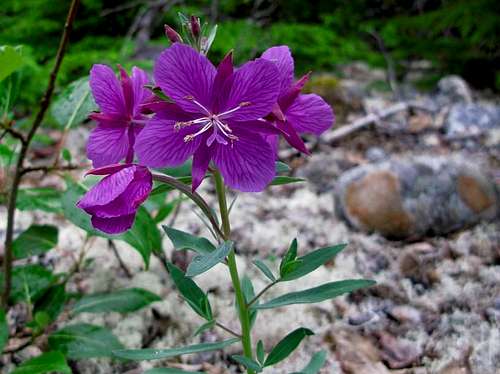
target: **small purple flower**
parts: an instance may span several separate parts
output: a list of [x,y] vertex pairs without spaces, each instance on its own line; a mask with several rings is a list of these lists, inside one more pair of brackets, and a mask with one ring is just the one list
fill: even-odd
[[134,143],[137,136],[144,126],[144,121],[148,118],[141,114],[140,104],[151,97],[150,91],[143,86],[148,83],[147,73],[136,67],[132,67],[132,74],[130,78],[124,69],[119,65],[121,80],[119,80],[111,68],[105,65],[96,64],[92,68],[90,74],[90,85],[94,98],[100,109],[101,113],[93,113],[89,117],[97,121],[98,125],[90,135],[87,146],[87,154],[89,159],[93,161],[93,167],[99,167],[119,162],[125,158],[127,163],[133,162],[134,152]]
[[78,202],[77,206],[92,216],[91,222],[94,227],[108,234],[117,234],[125,231],[132,227],[137,210],[142,203],[146,200],[150,193],[152,188],[152,176],[147,168],[139,165],[131,164],[115,164],[91,170],[86,174],[103,175],[107,175],[87,192]]
[[[331,107],[319,96],[315,94],[300,94],[301,90],[308,79],[308,74],[294,83],[294,62],[290,50],[287,46],[277,46],[268,49],[263,54],[261,58],[274,62],[278,68],[280,73],[279,82],[280,91],[277,103],[274,107],[272,113],[269,117],[283,133],[284,136],[288,143],[300,151],[308,154],[309,152],[298,134],[309,133],[319,136],[333,125],[335,118]],[[276,150],[278,136],[271,136],[267,138]]]
[[263,59],[248,62],[233,72],[232,55],[227,55],[217,68],[205,57],[190,47],[176,42],[161,54],[155,64],[154,73],[156,83],[175,103],[164,103],[155,107],[156,115],[146,126],[137,138],[136,151],[141,164],[154,167],[176,166],[182,164],[193,154],[192,174],[193,178],[192,187],[194,191],[201,183],[211,160],[221,172],[227,185],[242,191],[262,191],[275,176],[274,159],[275,155],[265,136],[279,133],[278,129],[261,119],[270,113],[278,97],[278,88],[276,83],[280,74],[274,64]]

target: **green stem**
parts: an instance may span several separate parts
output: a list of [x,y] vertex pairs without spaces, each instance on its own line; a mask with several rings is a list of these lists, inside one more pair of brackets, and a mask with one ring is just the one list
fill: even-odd
[[[237,267],[234,248],[228,253],[227,261],[236,298],[238,305],[239,316],[242,334],[242,342],[244,354],[248,359],[253,359],[252,345],[251,340],[251,332],[249,311],[242,289]],[[219,171],[215,170],[213,173],[219,204],[222,225],[223,239],[229,241],[231,233],[228,210],[225,191],[225,186]],[[247,368],[247,374],[254,374],[253,370]]]

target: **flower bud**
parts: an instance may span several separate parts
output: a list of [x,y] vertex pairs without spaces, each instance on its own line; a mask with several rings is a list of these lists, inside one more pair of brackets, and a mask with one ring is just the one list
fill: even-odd
[[172,28],[169,25],[165,24],[164,27],[166,36],[171,42],[172,43],[181,42],[183,41],[181,36]]
[[190,26],[192,35],[196,38],[200,35],[201,29],[200,24],[200,20],[199,18],[195,16],[191,16],[190,22]]

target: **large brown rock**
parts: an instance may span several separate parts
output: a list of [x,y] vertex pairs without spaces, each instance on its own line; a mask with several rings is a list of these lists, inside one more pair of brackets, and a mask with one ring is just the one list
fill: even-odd
[[468,161],[463,157],[458,155],[451,157],[431,157],[424,156],[399,160],[390,160],[375,164],[369,164],[357,167],[346,172],[339,178],[336,188],[336,212],[351,225],[361,230],[380,233],[386,237],[402,239],[414,239],[429,234],[439,235],[448,233],[476,223],[483,219],[492,219],[498,216],[499,206],[499,195],[493,179],[475,163]]

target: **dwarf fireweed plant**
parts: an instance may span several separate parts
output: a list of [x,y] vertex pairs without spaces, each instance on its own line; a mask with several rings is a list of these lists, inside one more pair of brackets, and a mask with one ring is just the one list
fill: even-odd
[[[106,356],[136,361],[170,359],[181,355],[223,349],[231,345],[241,344],[240,354],[231,355],[232,362],[242,366],[249,374],[257,373],[286,359],[312,331],[308,327],[290,326],[291,331],[273,347],[265,347],[262,341],[252,342],[252,328],[258,328],[258,314],[291,305],[322,302],[373,284],[371,280],[353,279],[332,282],[271,298],[264,297],[267,291],[280,283],[298,280],[330,261],[344,248],[345,244],[321,248],[299,255],[297,239],[293,240],[277,266],[271,266],[267,260],[256,258],[252,262],[268,283],[256,292],[250,279],[240,274],[236,262],[237,244],[232,237],[227,191],[257,193],[276,185],[303,181],[283,174],[290,169],[277,160],[280,137],[300,152],[310,154],[300,135],[306,133],[319,136],[334,124],[332,108],[318,95],[301,93],[309,74],[295,81],[293,55],[287,46],[274,46],[253,60],[235,67],[231,50],[215,65],[207,56],[218,29],[201,23],[197,17],[188,18],[181,15],[181,33],[165,25],[166,36],[172,44],[155,59],[152,77],[135,66],[129,73],[118,64],[118,75],[111,66],[96,64],[91,68],[88,84],[97,109],[87,116],[96,122],[87,142],[87,155],[93,167],[87,174],[101,179],[89,189],[66,176],[68,188],[61,200],[64,216],[93,236],[106,237],[113,249],[113,240],[124,240],[139,251],[148,267],[150,254],[157,255],[184,301],[200,318],[200,326],[194,334],[217,328],[230,337],[221,341],[160,349],[125,349],[115,337],[101,327],[87,324],[68,325],[48,336],[49,351],[22,364],[22,370],[45,367],[50,371],[70,372],[64,357],[75,359]],[[69,297],[65,292],[66,281],[83,264],[84,250],[74,271],[61,278],[42,268],[15,267],[12,275],[6,275],[4,283],[13,282],[4,291],[4,304],[22,299],[23,287],[33,315],[33,338],[45,334],[48,327],[55,322]],[[161,248],[161,239],[157,224],[162,223],[173,207],[162,203],[168,191],[177,191],[195,204],[197,213],[212,235],[211,239],[196,236],[164,224],[162,228],[177,251],[194,251],[194,257],[185,270],[171,262]],[[107,312],[132,312],[160,298],[149,292],[136,288],[119,290],[111,294],[82,295],[71,307],[70,314]],[[239,330],[229,328],[227,321],[221,321],[212,308],[208,294],[197,285],[196,277],[219,264],[227,269],[234,289],[235,319],[239,319]],[[23,255],[19,245],[27,238],[47,234],[48,227],[32,226],[13,242],[13,254],[18,258]],[[325,364],[326,352],[318,351],[302,372],[315,374]],[[211,206],[198,190],[202,183],[211,183],[216,191],[217,206]],[[79,110],[87,97],[82,95],[75,110]],[[5,314],[0,313],[0,334],[4,325]],[[69,115],[67,131],[78,112]]]

